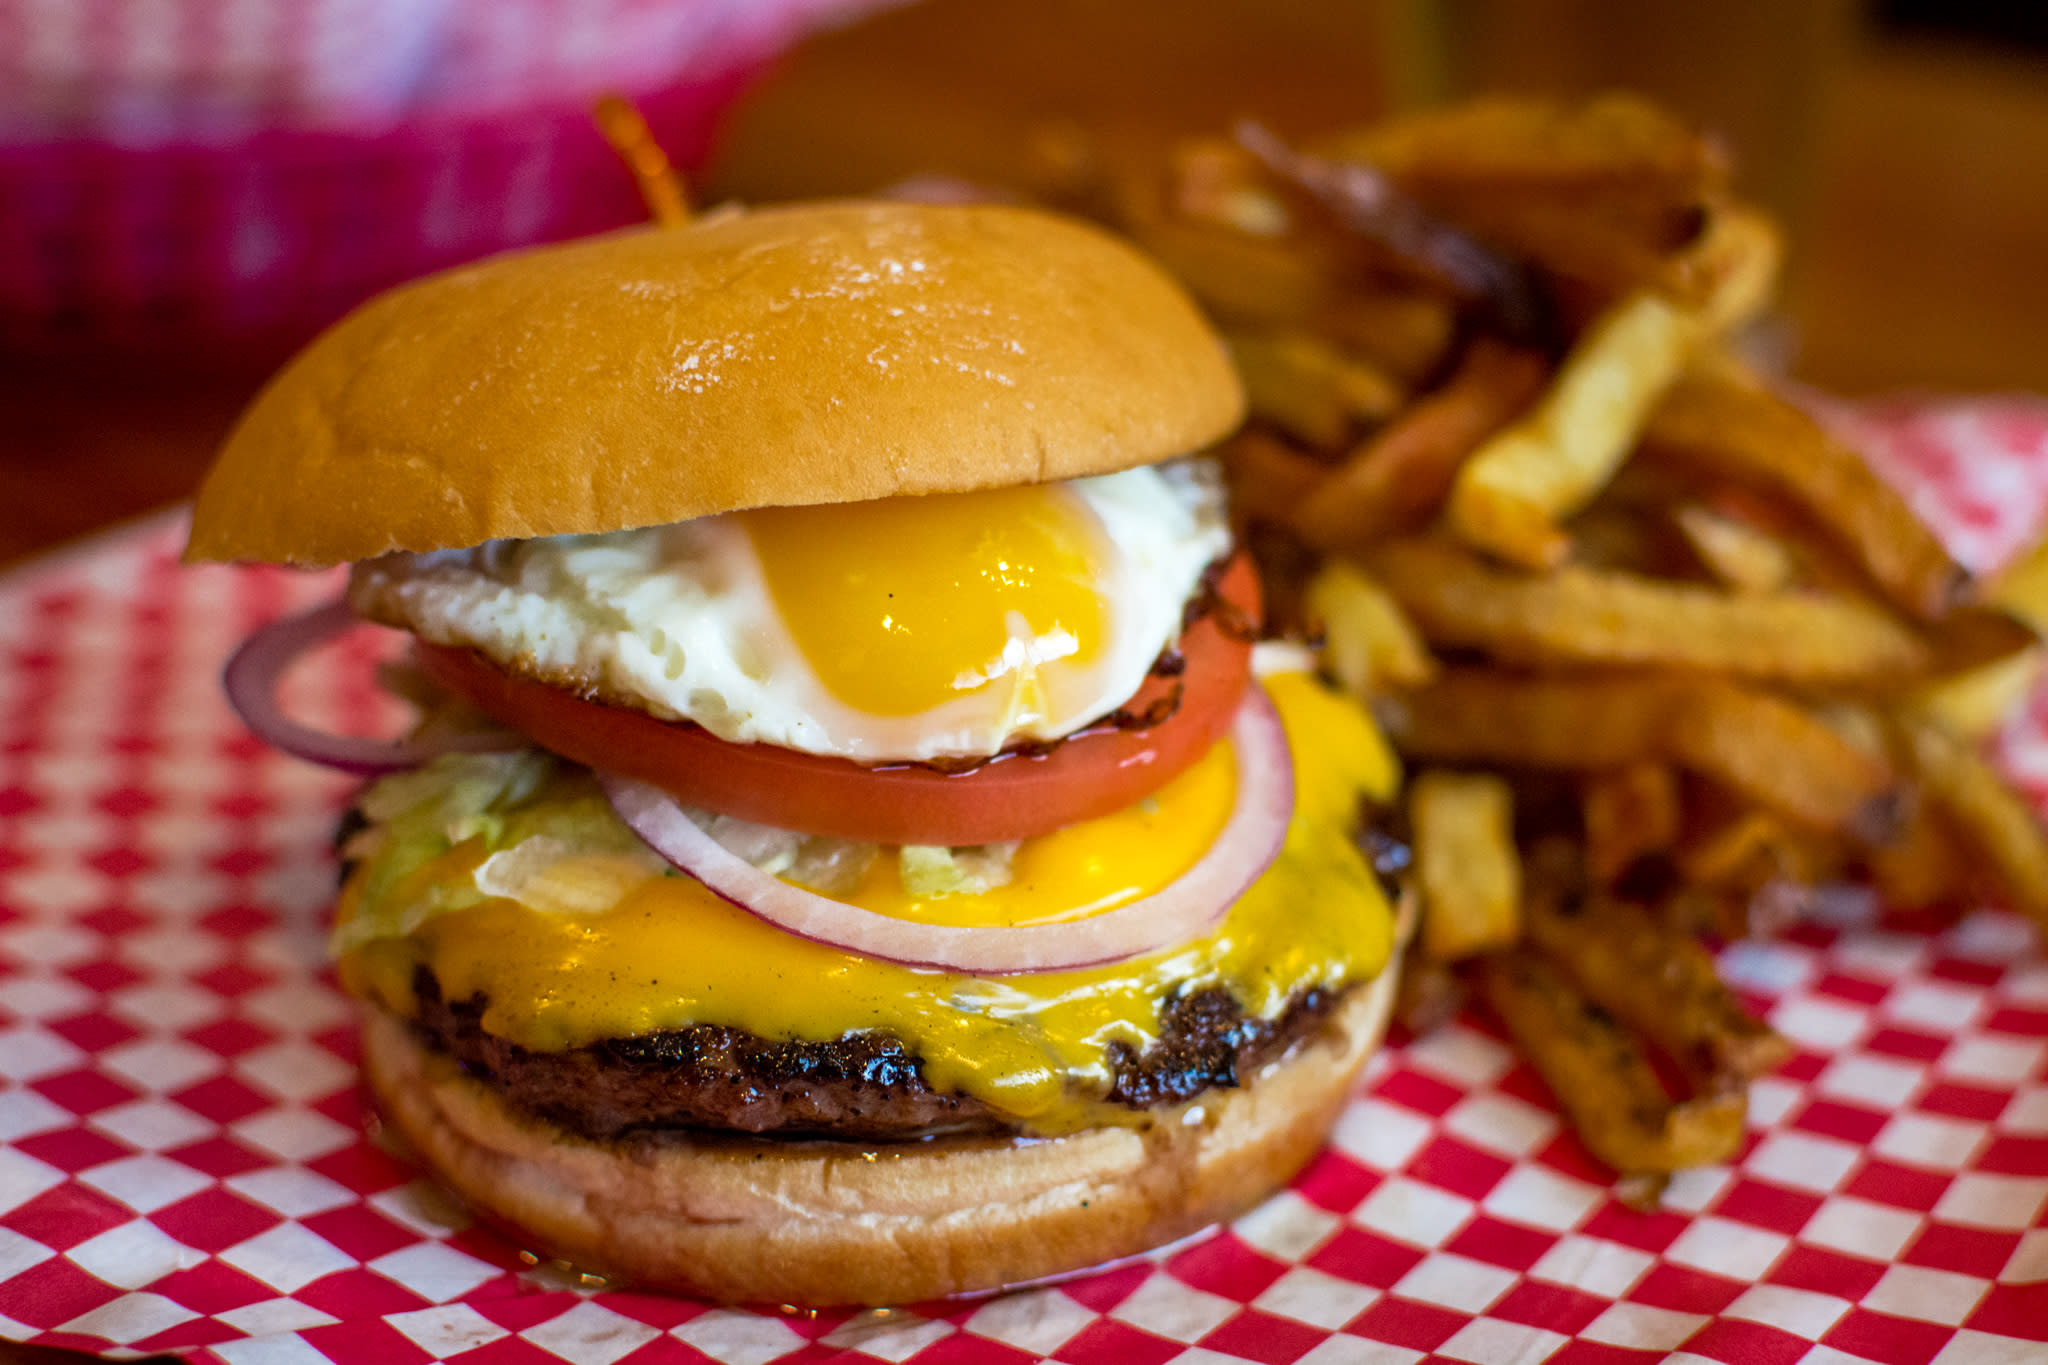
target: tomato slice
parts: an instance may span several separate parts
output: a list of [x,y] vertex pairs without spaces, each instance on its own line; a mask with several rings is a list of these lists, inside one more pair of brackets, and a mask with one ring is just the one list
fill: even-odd
[[[685,803],[761,823],[833,837],[893,844],[967,845],[1022,839],[1110,813],[1145,797],[1192,764],[1226,733],[1250,678],[1250,642],[1212,610],[1187,627],[1178,645],[1186,667],[1176,678],[1150,677],[1124,710],[1137,716],[1178,686],[1181,700],[1169,716],[1145,729],[1098,726],[1040,751],[1007,752],[965,772],[951,773],[916,763],[873,767],[770,745],[727,743],[694,724],[664,721],[637,710],[583,699],[545,684],[511,674],[475,651],[417,642],[418,664],[431,679],[484,713],[576,763],[660,785]],[[1258,581],[1248,559],[1240,554],[1217,582],[1217,593],[1233,614],[1256,622],[1259,606]]]

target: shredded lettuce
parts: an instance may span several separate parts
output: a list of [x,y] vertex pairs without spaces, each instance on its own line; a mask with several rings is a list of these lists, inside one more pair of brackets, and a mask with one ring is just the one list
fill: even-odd
[[[514,897],[545,911],[573,912],[607,908],[628,888],[628,878],[658,875],[667,867],[618,820],[587,773],[561,765],[544,752],[525,751],[511,754],[444,755],[417,769],[385,777],[367,787],[356,803],[372,827],[352,841],[347,853],[364,861],[353,914],[337,926],[329,948],[338,956],[375,938],[407,936],[436,916],[473,906],[516,885]],[[465,879],[420,875],[435,860],[466,846],[480,858],[476,877]],[[501,863],[503,853],[524,849],[517,864]]]
[[1013,877],[1012,862],[1019,843],[1008,843],[957,847],[904,845],[899,852],[899,874],[906,890],[915,897],[932,898],[961,894],[979,895],[1009,883]]
[[366,909],[388,900],[396,887],[425,865],[468,839],[482,837],[490,847],[503,835],[502,819],[496,812],[533,794],[552,772],[554,760],[537,750],[506,754],[442,755],[422,767],[382,778],[365,789],[356,803],[378,836],[361,888],[361,903]]
[[[356,803],[371,825],[351,839],[343,855],[361,864],[350,916],[336,927],[330,949],[340,956],[376,938],[408,936],[432,919],[495,898],[508,898],[549,914],[594,914],[610,908],[642,881],[674,870],[618,819],[590,773],[538,750],[509,754],[448,755],[368,785]],[[877,844],[812,836],[694,809],[689,817],[727,849],[770,874],[830,896],[856,888],[882,850]],[[959,847],[907,846],[894,850],[904,888],[918,897],[980,894],[1010,882],[1017,843]],[[470,876],[457,876],[429,865],[458,850],[469,855]]]
[[762,871],[829,896],[849,892],[860,882],[879,851],[877,844],[815,836],[686,807],[688,817],[723,847]]
[[666,869],[648,864],[652,858],[613,853],[590,853],[555,835],[536,835],[490,855],[474,872],[474,884],[483,895],[516,900],[544,913],[570,915],[597,914],[614,906],[633,889]]

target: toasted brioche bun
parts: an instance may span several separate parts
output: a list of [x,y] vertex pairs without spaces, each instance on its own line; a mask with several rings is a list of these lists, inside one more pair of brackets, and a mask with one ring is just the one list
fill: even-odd
[[488,260],[391,291],[362,306],[308,346],[265,389],[235,429],[198,496],[187,559],[279,561],[310,566],[514,538],[612,531],[763,505],[830,503],[1048,481],[1120,470],[1191,452],[1223,436],[1242,416],[1243,394],[1223,348],[1179,286],[1131,248],[1090,225],[1017,207],[841,202],[717,214],[678,229],[638,229]]
[[371,1011],[363,1035],[366,1077],[386,1116],[444,1183],[481,1213],[583,1270],[727,1302],[892,1305],[997,1289],[1070,1273],[1157,1247],[1248,1211],[1288,1180],[1316,1152],[1383,1032],[1393,999],[1396,965],[1345,1001],[1316,1037],[1236,1090],[1206,1093],[1193,1103],[1157,1112],[1148,1127],[1095,1129],[1049,1140],[956,1139],[878,1146],[745,1140],[615,1146],[597,1144],[506,1108],[493,1092],[421,1046],[403,1020]]

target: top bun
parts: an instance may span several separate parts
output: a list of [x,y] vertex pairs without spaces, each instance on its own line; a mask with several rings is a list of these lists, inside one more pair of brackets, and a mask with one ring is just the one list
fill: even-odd
[[199,494],[186,558],[324,565],[388,553],[474,546],[486,540],[614,531],[761,505],[828,503],[985,488],[1111,472],[1186,453],[1222,437],[1242,417],[1243,395],[1222,347],[1180,287],[1129,246],[1081,222],[1016,207],[840,202],[713,214],[679,229],[642,228],[484,261],[396,289],[365,304],[309,345],[266,387],[235,429]]

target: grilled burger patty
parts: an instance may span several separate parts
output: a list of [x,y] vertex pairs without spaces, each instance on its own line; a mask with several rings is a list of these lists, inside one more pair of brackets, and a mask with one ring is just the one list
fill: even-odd
[[[484,1031],[480,1023],[487,1001],[482,995],[448,1002],[431,972],[422,967],[415,977],[416,1027],[427,1044],[497,1091],[509,1104],[593,1140],[720,1132],[858,1141],[903,1141],[938,1135],[1004,1135],[1018,1130],[989,1107],[968,1097],[934,1092],[901,1042],[884,1034],[852,1034],[824,1043],[778,1042],[733,1028],[705,1025],[605,1041],[561,1052],[535,1052]],[[1179,1103],[1213,1088],[1228,1088],[1314,1034],[1347,992],[1314,988],[1300,992],[1272,1022],[1248,1018],[1228,992],[1213,987],[1177,997],[1164,1007],[1160,1040],[1140,1054],[1126,1046],[1113,1050],[1111,1102],[1136,1110]]]

